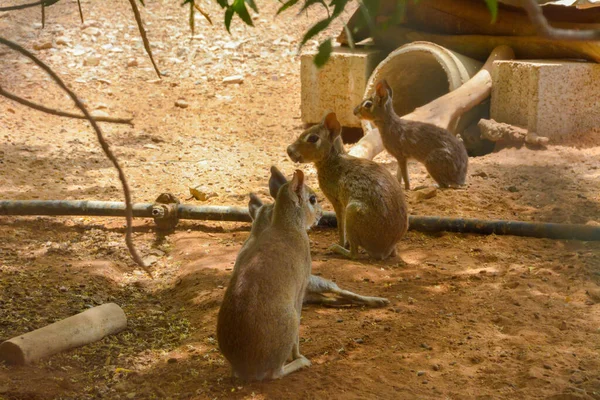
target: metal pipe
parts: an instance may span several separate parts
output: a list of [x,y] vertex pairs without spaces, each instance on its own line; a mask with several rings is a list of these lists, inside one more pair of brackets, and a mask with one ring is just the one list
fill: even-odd
[[[468,219],[430,216],[409,216],[409,229],[424,232],[438,232],[442,231],[466,233],[508,235],[556,239],[571,239],[589,241],[600,241],[600,227],[588,225],[526,222],[517,221]],[[47,201],[39,200],[26,201],[16,200],[0,200],[0,215],[40,215],[55,216],[59,215],[82,216],[102,216],[125,217],[125,204],[121,202],[52,200]],[[177,208],[177,215],[180,219],[226,221],[251,222],[247,208],[231,206],[196,206],[179,204]],[[153,210],[155,205],[150,203],[138,203],[133,205],[133,213],[134,217],[154,218]],[[334,212],[324,212],[318,226],[331,227],[336,227],[336,218]]]

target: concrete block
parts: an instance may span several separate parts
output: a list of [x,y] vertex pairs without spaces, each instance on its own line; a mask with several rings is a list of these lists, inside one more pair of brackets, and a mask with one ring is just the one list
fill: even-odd
[[553,140],[559,140],[576,133],[587,132],[600,128],[600,64],[571,61],[537,60],[521,60],[517,61],[496,61],[492,73],[491,118],[497,121],[523,127],[540,136],[545,136]]
[[301,111],[302,121],[307,124],[311,124],[320,122],[325,112],[330,111],[336,112],[338,119],[343,127],[361,127],[360,120],[353,115],[353,108],[362,101],[368,79],[372,71],[383,58],[384,54],[377,50],[365,48],[357,48],[353,49],[342,47],[335,47],[330,59],[326,65],[319,70],[313,63],[314,52],[308,52],[301,55]]

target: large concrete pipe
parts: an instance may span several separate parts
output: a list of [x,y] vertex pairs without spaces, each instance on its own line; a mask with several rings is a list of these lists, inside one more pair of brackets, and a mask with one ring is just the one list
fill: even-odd
[[[466,82],[482,68],[482,63],[431,42],[414,42],[400,47],[393,51],[375,68],[366,85],[365,97],[372,93],[378,81],[385,78],[393,89],[394,109],[398,115],[403,116],[451,91],[456,89]],[[489,102],[486,101],[463,115],[453,126],[447,127],[454,133],[460,133],[470,154],[481,153],[480,147],[479,130],[475,129],[476,137],[471,137],[465,130],[471,125],[475,125],[479,119],[489,117]],[[365,134],[376,128],[370,121],[362,121],[362,126]],[[493,144],[487,146],[491,150]]]

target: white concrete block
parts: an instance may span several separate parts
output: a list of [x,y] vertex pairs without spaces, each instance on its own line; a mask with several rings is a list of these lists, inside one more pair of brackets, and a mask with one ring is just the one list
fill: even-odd
[[539,135],[548,137],[552,140],[558,140],[573,134],[589,131],[600,128],[600,64],[584,62],[549,60],[521,60],[517,61],[495,61],[492,75],[491,116],[494,120],[523,127]]
[[301,55],[301,114],[303,122],[309,124],[320,122],[326,111],[335,111],[342,126],[349,127],[361,127],[360,120],[353,115],[353,110],[362,100],[368,79],[372,71],[383,58],[384,54],[374,49],[336,47],[333,52],[329,61],[323,68],[319,69],[314,65],[313,58],[316,53],[308,52]]

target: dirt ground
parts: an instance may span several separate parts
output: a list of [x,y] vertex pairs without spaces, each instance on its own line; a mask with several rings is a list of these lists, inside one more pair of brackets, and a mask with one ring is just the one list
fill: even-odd
[[[96,218],[0,217],[0,342],[106,302],[117,302],[128,315],[128,329],[96,343],[50,357],[28,367],[0,366],[0,399],[325,399],[600,399],[600,243],[454,234],[425,235],[411,230],[399,246],[399,257],[385,261],[344,261],[326,250],[337,239],[334,229],[312,230],[313,272],[361,294],[389,297],[391,305],[381,309],[304,307],[301,329],[301,349],[314,365],[279,381],[249,384],[230,378],[230,369],[218,350],[215,333],[216,315],[238,251],[249,232],[248,223],[181,223],[176,232],[165,237],[156,236],[152,221],[137,220],[134,240],[156,275],[152,281],[135,267],[124,245],[122,219]],[[82,1],[85,23],[80,24],[76,1],[63,1],[47,10],[45,29],[41,29],[39,9],[0,14],[0,34],[31,49],[51,42],[51,48],[36,51],[95,112],[134,117],[135,126],[101,124],[126,173],[136,202],[150,202],[167,190],[189,204],[189,187],[200,186],[211,198],[201,204],[246,205],[249,190],[267,196],[268,167],[274,163],[290,175],[294,167],[284,149],[301,132],[299,59],[296,50],[301,33],[324,15],[316,9],[296,18],[294,11],[275,17],[277,2],[258,1],[261,14],[254,17],[255,29],[234,20],[230,37],[220,23],[222,13],[216,4],[203,2],[216,24],[212,26],[198,16],[194,40],[190,40],[186,11],[175,1],[148,1],[142,12],[160,69],[167,75],[159,82],[144,52],[127,1],[106,0],[101,2]],[[600,225],[600,133],[582,132],[581,136],[542,151],[525,148],[505,148],[471,160],[467,189],[439,191],[432,199],[419,200],[415,191],[406,193],[412,214]],[[0,98],[0,199],[88,199],[122,201],[120,182],[86,123],[45,115]],[[74,111],[65,95],[29,62],[0,47],[0,87],[51,107]],[[410,170],[413,186],[433,184],[422,166],[412,162]],[[223,85],[223,77],[243,74],[244,84]],[[395,172],[395,161],[384,154],[376,159]],[[317,189],[314,167],[303,165],[313,188]],[[182,98],[189,107],[174,106]],[[326,210],[332,207],[320,196]]]

